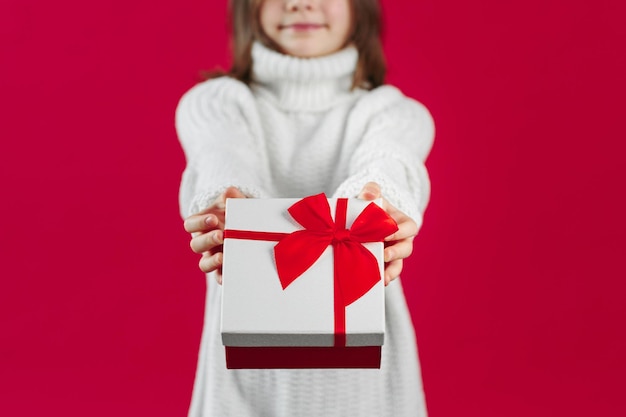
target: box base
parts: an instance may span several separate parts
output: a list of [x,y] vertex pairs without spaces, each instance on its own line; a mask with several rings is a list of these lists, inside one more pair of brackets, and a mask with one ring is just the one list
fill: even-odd
[[351,347],[238,347],[226,346],[226,364],[228,369],[286,369],[351,368],[380,368],[381,356],[381,346]]

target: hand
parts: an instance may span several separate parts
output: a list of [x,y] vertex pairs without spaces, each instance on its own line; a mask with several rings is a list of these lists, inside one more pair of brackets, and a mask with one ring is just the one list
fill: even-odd
[[199,268],[206,273],[217,271],[216,280],[220,285],[222,281],[221,270],[223,259],[223,235],[225,216],[225,207],[226,199],[231,198],[247,198],[237,187],[229,187],[226,191],[216,198],[212,205],[204,210],[185,219],[184,223],[184,227],[186,231],[192,234],[192,238],[190,242],[191,249],[196,253],[202,254],[199,264]]
[[[416,222],[401,211],[396,208],[383,198],[383,208],[397,223],[399,230],[393,234],[385,238],[384,260],[385,262],[385,285],[387,285],[393,280],[399,276],[403,267],[403,259],[408,257],[412,253],[413,247],[413,242],[418,230]],[[369,201],[382,197],[380,186],[376,183],[370,182],[363,187],[357,198]]]

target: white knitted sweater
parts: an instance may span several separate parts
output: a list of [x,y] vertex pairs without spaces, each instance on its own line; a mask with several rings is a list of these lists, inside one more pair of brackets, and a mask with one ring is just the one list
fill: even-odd
[[[251,197],[301,197],[324,192],[330,197],[354,197],[369,180],[379,183],[385,198],[420,224],[430,191],[428,177],[423,163],[432,145],[434,129],[430,114],[422,105],[406,97],[393,87],[385,86],[369,91],[350,88],[358,56],[356,50],[351,47],[329,56],[312,59],[302,59],[279,54],[256,43],[252,48],[255,84],[250,88],[238,81],[225,77],[204,82],[194,87],[182,97],[176,115],[176,126],[187,160],[180,191],[181,213],[186,216],[205,208],[228,186],[235,185]],[[399,279],[386,288],[386,331],[381,370],[226,370],[219,332],[221,288],[209,273],[205,320],[196,377],[189,416],[283,417],[306,416],[362,416],[417,417],[426,415],[414,333]]]

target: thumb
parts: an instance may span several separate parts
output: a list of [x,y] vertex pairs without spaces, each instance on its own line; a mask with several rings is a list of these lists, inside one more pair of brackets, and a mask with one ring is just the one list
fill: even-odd
[[359,192],[358,198],[368,201],[374,200],[381,197],[381,188],[377,183],[373,182],[367,182],[364,186],[360,193]]
[[237,187],[232,186],[227,188],[224,192],[217,197],[214,203],[214,207],[221,210],[225,209],[226,200],[229,198],[246,198],[246,195],[241,192]]
[[226,189],[224,193],[224,199],[233,198],[246,198],[246,195],[241,192],[237,187],[231,186]]

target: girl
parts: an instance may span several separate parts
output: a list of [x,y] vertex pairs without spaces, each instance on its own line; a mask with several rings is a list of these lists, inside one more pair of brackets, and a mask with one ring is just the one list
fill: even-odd
[[[385,68],[379,34],[379,10],[377,0],[230,0],[234,62],[229,74],[198,84],[182,97],[176,115],[177,131],[188,162],[181,183],[180,202],[187,232],[192,233],[191,248],[202,255],[200,269],[216,279],[209,279],[205,319],[196,378],[189,416],[272,416],[376,416],[413,417],[426,415],[413,328],[398,276],[402,268],[402,260],[409,255],[431,191],[424,163],[432,145],[435,127],[426,108],[383,83]],[[397,222],[400,230],[386,239],[385,263],[387,331],[380,370],[226,370],[224,353],[219,334],[224,203],[227,198],[276,197],[302,197],[323,192],[332,197],[357,197],[369,200],[383,196],[385,209]]]

